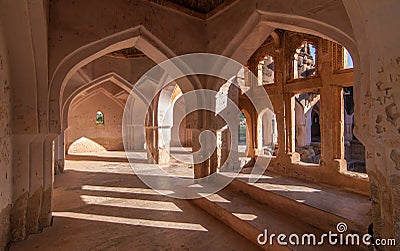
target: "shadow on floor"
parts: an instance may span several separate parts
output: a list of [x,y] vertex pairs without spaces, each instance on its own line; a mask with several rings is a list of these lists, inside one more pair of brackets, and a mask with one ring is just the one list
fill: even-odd
[[194,206],[187,201],[176,199],[161,195],[146,186],[137,176],[133,174],[128,163],[104,162],[97,161],[93,162],[81,160],[79,161],[66,161],[65,173],[56,176],[54,187],[53,212],[54,220],[53,226],[46,229],[41,233],[30,236],[28,240],[15,243],[11,246],[11,250],[110,250],[208,250],[258,250],[258,247],[200,209]]

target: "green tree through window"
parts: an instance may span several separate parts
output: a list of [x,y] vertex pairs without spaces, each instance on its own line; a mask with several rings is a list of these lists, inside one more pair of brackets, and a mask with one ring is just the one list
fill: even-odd
[[102,112],[100,111],[99,110],[96,114],[96,124],[104,124],[104,116]]

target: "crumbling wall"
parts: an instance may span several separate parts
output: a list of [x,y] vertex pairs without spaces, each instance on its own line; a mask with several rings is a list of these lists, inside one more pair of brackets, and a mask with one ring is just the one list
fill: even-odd
[[395,238],[397,247],[386,247],[386,250],[400,250],[400,167],[399,163],[400,135],[400,50],[398,43],[400,36],[396,29],[398,25],[398,10],[400,6],[398,1],[392,0],[384,4],[374,1],[343,1],[348,12],[355,31],[359,56],[357,60],[360,65],[359,72],[356,76],[355,95],[355,135],[365,145],[367,170],[370,181],[372,208],[373,230],[375,238]]

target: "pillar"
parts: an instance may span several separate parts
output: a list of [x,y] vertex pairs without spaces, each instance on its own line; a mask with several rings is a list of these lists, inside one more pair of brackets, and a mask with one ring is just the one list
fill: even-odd
[[285,93],[284,96],[285,125],[286,133],[285,144],[286,148],[285,151],[286,156],[290,158],[292,162],[296,162],[300,160],[300,158],[299,154],[295,152],[295,96],[289,93]]
[[15,241],[25,239],[28,234],[35,233],[50,225],[51,219],[51,207],[52,191],[54,172],[54,160],[53,141],[57,135],[49,134],[29,134],[23,135],[13,135],[12,139],[13,147],[13,207],[11,213],[11,240]]
[[321,127],[321,165],[333,166],[335,172],[346,171],[346,166],[344,162],[344,140],[343,133],[344,129],[343,116],[343,107],[342,88],[337,86],[329,86],[321,89],[321,107],[320,111]]
[[258,125],[257,113],[253,108],[251,114],[246,114],[246,124],[247,128],[246,137],[246,149],[247,157],[253,158],[253,159],[258,155],[259,151],[262,147],[263,146],[258,145],[258,138],[262,136],[261,132],[259,135],[258,127],[257,123]]
[[321,156],[320,165],[332,172],[342,172],[347,170],[346,162],[344,159],[344,139],[343,135],[344,131],[344,113],[343,90],[342,86],[334,85],[332,80],[333,74],[333,67],[332,63],[333,57],[332,42],[322,39],[321,40],[321,47],[317,53],[320,54],[319,58],[320,62],[318,66],[320,70],[320,74],[322,83],[322,87],[320,90],[320,115],[321,137]]
[[306,146],[306,120],[303,107],[297,102],[295,102],[295,118],[296,130],[295,141],[297,141],[297,145],[298,147],[302,147]]
[[285,40],[283,40],[282,48],[276,49],[276,54],[274,58],[275,67],[275,73],[274,75],[275,79],[276,91],[274,95],[270,95],[271,102],[274,108],[274,111],[276,115],[277,127],[278,134],[277,138],[278,144],[277,155],[276,157],[279,162],[291,161],[293,149],[288,145],[290,141],[288,140],[293,133],[288,134],[287,129],[287,125],[292,126],[294,120],[292,121],[293,116],[294,112],[294,104],[290,98],[290,95],[285,94],[285,85],[288,79],[286,59],[285,50]]
[[13,155],[13,180],[12,201],[13,207],[11,213],[11,240],[14,241],[21,240],[25,239],[26,235],[26,226],[27,222],[26,219],[28,202],[29,184],[29,171],[30,167],[29,162],[29,146],[33,136],[29,135],[12,135]]
[[157,113],[158,99],[159,95],[157,95],[157,97],[153,99],[148,109],[148,111],[146,117],[146,127],[145,125],[146,139],[147,159],[150,164],[160,163],[159,162],[159,150],[158,152],[159,137],[158,120]]
[[158,126],[158,148],[159,154],[158,152],[159,158],[158,163],[161,164],[165,164],[169,163],[170,158],[170,154],[171,132],[171,126],[169,125]]
[[218,159],[217,166],[219,167],[223,166],[226,161],[227,161],[228,157],[230,142],[230,133],[227,127],[223,128],[218,130],[216,136],[217,134],[217,161]]
[[36,233],[39,229],[39,221],[41,210],[42,199],[44,170],[43,168],[44,158],[44,142],[47,135],[37,135],[30,144],[29,149],[29,162],[30,166],[29,177],[28,196],[26,222],[26,230],[27,234]]
[[345,142],[349,142],[353,140],[353,121],[354,113],[350,115],[345,112],[344,115],[344,140]]
[[[200,140],[199,140],[202,130],[198,128],[196,129],[192,129],[192,151],[194,154],[193,158],[194,164],[194,178],[197,179],[203,178],[209,175],[210,173],[209,159],[203,160],[205,156],[209,156],[209,154],[204,148],[202,149]],[[202,160],[204,161],[199,161]]]
[[61,173],[64,171],[65,157],[66,152],[65,152],[64,133],[59,134],[57,137],[54,141],[54,158],[55,174]]
[[149,164],[154,164],[159,162],[158,142],[159,137],[158,134],[158,127],[156,126],[147,126],[145,127],[146,133],[146,143],[147,155],[147,159]]
[[[231,126],[224,130],[222,139],[223,141],[223,151],[221,157],[223,156],[223,159],[225,159],[227,167],[233,170],[240,168],[239,155],[238,144],[239,144],[238,140],[239,130],[239,114],[236,115],[238,116],[233,119],[237,120],[237,126]],[[228,112],[232,112],[232,109],[229,108],[229,104],[239,107],[239,96],[240,90],[235,84],[230,84],[228,91],[228,96],[227,98],[231,101],[228,104]],[[252,132],[250,127],[247,125],[246,146],[246,151],[254,156],[254,146],[256,142],[254,142],[252,137],[255,136]],[[247,115],[246,120],[250,120],[252,118]],[[252,127],[257,126],[253,122]],[[229,117],[233,118],[232,117],[226,114],[228,118]],[[255,132],[256,130],[252,131]]]
[[43,189],[42,198],[41,211],[39,221],[39,228],[40,230],[46,227],[50,226],[51,222],[52,195],[53,191],[54,175],[54,158],[53,141],[56,136],[51,134],[45,138],[44,145],[44,152],[42,168],[43,168]]

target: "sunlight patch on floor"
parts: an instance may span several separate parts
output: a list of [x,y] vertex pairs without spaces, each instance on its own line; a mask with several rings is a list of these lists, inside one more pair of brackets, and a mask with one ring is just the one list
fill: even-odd
[[297,185],[291,185],[273,184],[269,183],[268,185],[264,185],[265,189],[266,189],[270,191],[274,191],[293,192],[305,192],[309,193],[314,192],[321,192],[321,190],[309,187]]
[[248,221],[252,221],[256,219],[257,219],[258,216],[253,214],[241,213],[231,213],[242,220]]
[[211,195],[208,193],[198,193],[204,197],[207,197],[207,199],[213,202],[218,203],[231,203],[231,202],[218,194],[211,194]]
[[82,189],[82,190],[95,191],[114,192],[123,193],[136,194],[157,195],[162,195],[173,194],[174,192],[170,190],[156,190],[147,188],[119,187],[100,186],[84,185],[83,184]]
[[145,200],[139,199],[117,198],[113,197],[93,196],[89,195],[80,195],[81,199],[87,204],[92,205],[100,205],[118,207],[127,208],[144,209],[149,210],[166,211],[181,212],[183,211],[172,202],[160,201]]
[[160,228],[183,230],[200,231],[207,232],[208,230],[199,224],[193,223],[175,222],[154,220],[125,218],[121,217],[109,216],[90,214],[79,213],[73,212],[53,212],[53,217],[60,217],[93,221],[109,223],[123,224],[135,226],[140,226]]

